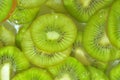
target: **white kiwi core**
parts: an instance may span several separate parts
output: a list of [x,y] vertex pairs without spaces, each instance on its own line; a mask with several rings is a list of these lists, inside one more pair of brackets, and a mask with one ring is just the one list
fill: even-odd
[[88,7],[91,1],[92,0],[79,0],[82,5],[84,8]]
[[105,46],[110,44],[110,42],[106,34],[103,34],[105,35],[101,38],[99,43]]
[[64,74],[61,78],[57,79],[59,78],[55,78],[55,80],[71,80],[70,76],[68,74]]
[[48,32],[47,33],[47,39],[51,40],[55,40],[59,39],[60,36],[58,32],[54,31],[50,31]]
[[6,63],[1,67],[0,74],[1,79],[0,80],[10,80],[10,64],[8,63]]

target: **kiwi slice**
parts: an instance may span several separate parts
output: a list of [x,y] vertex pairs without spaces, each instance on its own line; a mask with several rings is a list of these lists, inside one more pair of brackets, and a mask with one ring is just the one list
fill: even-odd
[[82,42],[83,32],[82,31],[78,31],[77,37],[76,40],[73,45],[72,54],[70,54],[83,64],[86,65],[90,65],[91,63],[89,60],[85,50],[84,50]]
[[17,0],[18,4],[18,6],[20,6],[26,8],[33,8],[41,6],[44,2],[45,3],[46,0],[30,0],[32,1],[26,0]]
[[45,70],[38,68],[31,68],[27,70],[16,75],[15,76],[15,77],[11,79],[13,80],[53,80],[49,73]]
[[23,8],[17,7],[9,19],[10,21],[11,22],[17,24],[23,24],[31,22],[36,16],[40,8],[39,7],[35,8],[28,8],[30,9],[26,8]]
[[40,16],[36,19],[35,19],[31,25],[31,26],[30,30],[33,41],[37,47],[44,51],[51,52],[59,52],[64,50],[70,47],[74,42],[77,34],[77,30],[76,26],[72,20],[70,18],[63,14],[57,13],[53,13],[51,14],[47,14]]
[[96,15],[91,18],[91,20],[90,20],[85,28],[83,35],[83,44],[85,49],[91,57],[95,58],[95,59],[100,61],[107,62],[114,59],[119,58],[120,56],[119,54],[120,50],[117,49],[113,46],[112,45],[109,40],[107,35],[106,32],[107,23],[106,23],[107,21],[109,9],[107,8],[108,9],[103,9],[99,11]]
[[79,21],[82,22],[87,22],[90,18],[93,14],[94,16],[94,13],[98,11],[98,10],[107,6],[111,4],[114,0],[63,0],[64,5],[67,11]]
[[120,64],[119,64],[115,66],[109,71],[109,74],[110,80],[120,80],[120,73],[119,75],[120,69]]
[[102,71],[94,67],[90,66],[87,67],[90,73],[90,76],[91,80],[109,80],[105,73]]
[[[10,46],[6,46],[8,47],[4,47],[0,49],[0,78],[10,77],[10,78],[14,76],[14,74],[26,69],[29,68],[30,65],[26,58],[25,58],[23,54],[18,48]],[[9,79],[0,79],[1,80],[11,80]]]
[[16,0],[0,0],[0,22],[1,22],[8,18],[15,8],[16,4],[16,2],[15,4]]
[[56,65],[57,66],[53,66],[48,68],[49,72],[53,75],[54,79],[55,80],[90,80],[89,73],[85,67],[79,62],[74,58],[70,57],[68,57],[65,61],[60,64]]
[[58,64],[59,63],[66,59],[70,54],[71,52],[71,47],[61,52],[57,52],[53,53],[47,52],[40,49],[35,46],[31,38],[31,36],[29,31],[30,30],[26,31],[25,35],[24,35],[22,40],[21,43],[22,49],[25,55],[29,60],[31,63],[37,66],[42,67],[47,67]]
[[108,20],[108,25],[107,30],[108,36],[112,44],[116,47],[120,49],[120,23],[119,25],[120,21],[120,1],[118,0],[116,0],[113,5],[112,5],[110,14]]
[[2,26],[0,26],[0,48],[6,46],[11,46],[15,45],[15,35],[4,27]]

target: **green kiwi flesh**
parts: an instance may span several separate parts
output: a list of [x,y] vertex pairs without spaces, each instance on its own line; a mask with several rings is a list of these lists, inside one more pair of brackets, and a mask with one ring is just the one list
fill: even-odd
[[118,0],[116,0],[112,6],[111,9],[110,15],[108,21],[108,25],[107,30],[108,36],[112,44],[116,47],[120,49],[120,1]]
[[12,6],[13,0],[0,0],[0,22],[2,22],[8,15],[10,11]]
[[100,9],[105,7],[111,4],[114,0],[63,0],[64,5],[67,11],[74,17],[79,21],[82,22],[87,22],[90,18],[91,16],[95,14],[95,12],[96,12]]
[[17,0],[18,6],[26,8],[32,8],[39,7],[44,3],[45,3],[46,0],[30,0],[32,1],[26,0]]
[[31,31],[27,30],[23,37],[22,41],[21,42],[22,51],[23,51],[25,55],[29,60],[31,63],[37,66],[42,67],[47,67],[58,64],[64,60],[70,55],[71,51],[71,47],[61,52],[58,52],[52,53],[44,51],[36,47],[31,38],[30,32]]
[[119,75],[120,69],[120,64],[119,64],[115,66],[110,70],[109,74],[110,80],[119,80],[120,78],[120,73]]
[[74,42],[77,34],[77,30],[76,26],[72,20],[70,18],[63,14],[57,13],[52,13],[50,14],[46,14],[41,16],[34,20],[32,24],[31,23],[31,27],[30,30],[33,41],[37,47],[41,49],[42,50],[49,52],[57,52],[62,51],[66,49],[71,46]]
[[15,45],[15,35],[4,27],[5,26],[0,26],[0,48],[6,46],[11,46]]
[[65,61],[55,66],[50,67],[48,68],[49,72],[53,75],[54,79],[55,80],[90,80],[89,74],[86,68],[79,62],[74,58],[70,57],[68,57]]
[[38,11],[39,11],[40,8],[39,7],[33,8],[23,8],[17,7],[13,13],[10,17],[10,19],[9,17],[10,22],[17,24],[23,24],[31,22],[36,16]]
[[[112,45],[109,40],[107,36],[106,29],[107,23],[106,23],[109,10],[108,7],[107,9],[103,9],[100,11],[95,15],[94,15],[88,23],[86,27],[85,28],[83,35],[83,45],[85,49],[89,55],[97,60],[105,62],[107,62],[115,58],[119,58],[120,57],[119,53],[120,51],[113,46]],[[117,55],[119,56],[116,56]]]
[[16,74],[14,78],[11,79],[14,80],[53,80],[49,73],[45,70],[38,68],[31,68],[23,72],[17,74],[17,76]]
[[105,73],[102,71],[94,67],[90,66],[87,67],[90,73],[91,80],[109,80]]
[[[4,47],[0,49],[0,69],[2,69],[2,67],[5,67],[3,66],[7,64],[10,65],[10,74],[11,72],[10,77],[13,77],[15,73],[16,74],[18,72],[19,72],[28,68],[29,68],[30,65],[26,58],[25,58],[23,54],[18,48],[10,46],[6,46],[8,47]],[[7,72],[6,72],[2,74],[7,74]],[[1,74],[0,76],[1,78]]]

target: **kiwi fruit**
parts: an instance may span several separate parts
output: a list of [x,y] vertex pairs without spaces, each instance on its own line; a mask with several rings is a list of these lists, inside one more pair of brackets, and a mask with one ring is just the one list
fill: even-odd
[[83,64],[86,65],[90,65],[91,64],[90,60],[89,60],[85,50],[84,50],[82,42],[83,32],[82,31],[78,31],[76,40],[75,41],[73,45],[72,54],[70,54]]
[[18,6],[26,8],[32,8],[39,7],[47,1],[45,0],[30,0],[32,1],[26,0],[17,0]]
[[119,75],[120,69],[120,64],[119,64],[115,66],[109,71],[109,74],[110,80],[119,80],[120,78],[120,73]]
[[90,17],[94,15],[95,13],[96,12],[101,9],[105,7],[110,5],[114,0],[63,0],[64,5],[67,11],[76,19],[81,22],[89,22],[87,21],[91,18]]
[[[6,46],[8,47],[4,47],[0,49],[0,72],[1,70],[0,74],[1,72],[0,78],[2,77],[1,75],[4,75],[10,73],[10,75],[8,75],[10,78],[14,76],[14,74],[18,73],[19,72],[28,68],[29,68],[30,65],[26,58],[25,58],[23,54],[18,48],[11,46]],[[7,72],[3,71],[6,70],[7,70]],[[4,77],[8,77],[6,76],[5,76]]]
[[27,70],[17,74],[18,75],[14,75],[16,76],[10,80],[53,80],[51,76],[46,70],[38,68],[31,68]]
[[53,75],[54,79],[55,80],[90,80],[89,72],[87,70],[83,65],[74,58],[70,57],[68,57],[65,61],[60,64],[53,66],[48,68],[48,71]]
[[5,26],[0,26],[0,48],[6,46],[11,46],[15,45],[15,35],[4,27]]
[[111,9],[110,14],[108,20],[108,25],[107,29],[108,37],[113,45],[118,48],[120,49],[120,23],[119,25],[120,21],[120,1],[118,0],[116,0],[112,6]]
[[71,51],[71,47],[63,51],[59,52],[52,53],[44,51],[35,46],[31,38],[30,32],[28,29],[23,37],[23,38],[21,42],[22,51],[23,51],[25,55],[29,60],[31,63],[37,66],[42,67],[47,67],[58,64],[63,61],[70,55]]
[[89,72],[90,72],[90,76],[91,80],[109,80],[105,73],[102,71],[94,67],[90,66],[87,67]]
[[52,14],[47,14],[40,16],[36,19],[35,19],[31,25],[30,30],[30,31],[32,38],[33,41],[37,47],[44,51],[51,52],[59,52],[64,50],[70,47],[74,42],[77,35],[77,30],[76,26],[72,20],[70,18],[63,14],[57,13],[50,13]]
[[109,40],[106,32],[107,22],[106,24],[108,16],[109,8],[105,8],[107,9],[103,9],[99,11],[96,15],[94,15],[88,23],[86,27],[85,28],[83,35],[83,45],[88,54],[95,59],[99,61],[106,62],[108,62],[109,61],[120,57],[120,50],[119,50],[112,45]]
[[15,6],[15,1],[17,0],[0,0],[0,22],[3,22],[9,15],[13,10],[14,4]]
[[10,17],[10,19],[9,17],[10,22],[17,24],[23,24],[31,22],[36,16],[40,8],[39,7],[35,8],[23,8],[17,7],[13,13]]

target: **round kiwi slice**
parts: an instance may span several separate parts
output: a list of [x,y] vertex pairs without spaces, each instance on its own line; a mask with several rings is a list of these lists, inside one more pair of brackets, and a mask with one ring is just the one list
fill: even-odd
[[16,75],[15,76],[15,77],[11,79],[13,80],[53,80],[49,73],[45,70],[38,68],[31,68],[27,70]]
[[120,78],[120,73],[119,75],[120,69],[120,64],[119,64],[115,66],[109,71],[109,74],[110,80],[119,80]]
[[[120,56],[119,51],[120,53],[120,50],[117,49],[113,46],[111,44],[106,33],[106,28],[107,24],[106,21],[107,23],[107,18],[109,10],[108,8],[106,9],[101,10],[95,15],[94,15],[88,23],[86,27],[85,28],[83,35],[83,44],[85,49],[89,55],[97,60],[99,60],[105,62],[109,61],[115,58],[119,58]],[[117,55],[119,56],[116,56]]]
[[108,25],[107,30],[108,36],[112,44],[118,48],[120,48],[120,0],[116,0],[113,5],[112,5],[110,14],[108,20]]
[[47,67],[58,64],[59,63],[66,59],[70,54],[71,52],[71,47],[61,52],[57,52],[53,53],[47,52],[40,49],[35,46],[31,38],[31,36],[29,31],[30,30],[26,31],[25,35],[24,35],[22,40],[21,43],[22,49],[25,55],[29,60],[31,63],[37,66],[42,67]]
[[7,17],[8,19],[8,15],[9,17],[10,15],[13,11],[15,8],[16,2],[15,4],[16,0],[0,0],[0,22],[4,21]]
[[70,47],[74,42],[77,34],[77,30],[76,26],[72,20],[70,18],[63,14],[57,13],[53,13],[51,14],[46,14],[41,16],[34,20],[32,24],[31,23],[31,27],[30,30],[33,41],[37,47],[44,51],[51,52],[59,52],[64,50]]
[[48,68],[49,72],[53,75],[54,79],[55,80],[90,80],[89,73],[85,67],[79,62],[74,58],[70,57],[68,57],[65,61],[60,64],[56,65],[57,66],[53,66]]
[[0,48],[6,46],[11,46],[15,45],[15,35],[4,27],[2,26],[0,26]]
[[64,5],[67,11],[79,21],[82,22],[87,22],[94,13],[98,11],[98,10],[111,4],[114,0],[63,0]]
[[102,71],[94,67],[90,66],[87,67],[90,73],[91,80],[109,80],[106,74]]
[[30,9],[26,8],[23,8],[17,7],[13,13],[10,17],[9,19],[11,23],[12,22],[16,24],[23,24],[31,22],[36,16],[40,8],[39,7],[35,8],[28,8]]
[[[5,47],[4,47],[0,49],[0,78],[4,77],[2,78],[7,77],[13,77],[15,73],[19,72],[28,68],[29,68],[30,65],[26,58],[25,58],[23,54],[20,50],[15,47],[9,46]],[[3,75],[9,75],[7,76],[1,76]],[[0,79],[0,80],[4,80],[5,79]]]
[[33,8],[41,6],[44,2],[45,3],[46,0],[30,0],[32,1],[26,0],[17,0],[18,4],[18,6],[20,6],[26,8]]

